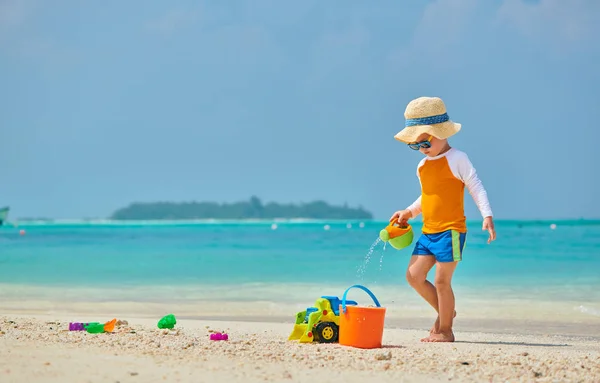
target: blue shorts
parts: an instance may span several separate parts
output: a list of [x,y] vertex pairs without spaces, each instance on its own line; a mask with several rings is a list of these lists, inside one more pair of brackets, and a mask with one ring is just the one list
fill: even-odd
[[441,262],[447,262],[462,261],[462,253],[466,240],[466,233],[461,233],[454,230],[449,230],[439,233],[427,234],[423,233],[418,240],[413,251],[413,255],[426,256],[435,256],[436,261]]

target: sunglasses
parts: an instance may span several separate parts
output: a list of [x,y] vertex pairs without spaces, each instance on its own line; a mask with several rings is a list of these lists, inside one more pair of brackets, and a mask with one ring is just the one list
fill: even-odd
[[431,147],[431,142],[430,142],[433,137],[433,136],[430,135],[428,139],[423,141],[413,143],[409,143],[408,145],[411,149],[416,150],[420,150],[418,149],[422,148],[426,149]]

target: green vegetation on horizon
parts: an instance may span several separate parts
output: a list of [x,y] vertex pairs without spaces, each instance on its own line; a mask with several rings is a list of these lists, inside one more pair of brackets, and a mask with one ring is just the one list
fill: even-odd
[[230,203],[204,202],[183,202],[179,203],[169,202],[133,203],[114,212],[110,218],[116,220],[157,220],[212,219],[276,219],[280,218],[287,219],[297,218],[312,219],[362,219],[369,220],[373,218],[372,213],[360,207],[356,208],[351,208],[346,205],[340,206],[333,206],[323,201],[316,201],[298,204],[281,204],[273,202],[263,204],[259,198],[252,196],[249,201],[245,201]]

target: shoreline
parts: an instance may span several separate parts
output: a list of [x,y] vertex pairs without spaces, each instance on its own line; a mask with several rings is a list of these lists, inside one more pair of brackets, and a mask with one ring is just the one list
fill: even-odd
[[[383,336],[383,348],[365,350],[334,344],[304,344],[286,340],[294,323],[240,321],[194,320],[178,317],[174,330],[160,330],[155,326],[159,318],[116,318],[129,322],[109,335],[67,331],[70,316],[49,314],[45,315],[5,315],[0,318],[0,353],[5,356],[0,361],[0,381],[7,383],[27,381],[72,383],[79,382],[84,377],[92,382],[194,382],[203,381],[237,383],[270,382],[301,382],[312,381],[357,383],[366,381],[389,382],[440,382],[444,381],[481,382],[529,381],[533,382],[572,381],[598,382],[600,378],[600,345],[599,341],[570,336],[468,332],[456,331],[457,342],[450,344],[426,344],[419,341],[424,331],[386,327]],[[207,339],[211,331],[227,331],[230,340],[217,342]],[[96,315],[77,317],[77,321],[100,320]]]
[[[154,318],[171,313],[184,319],[280,323],[293,324],[297,312],[313,306],[315,299],[323,295],[340,295],[344,291],[338,286],[326,287],[308,284],[288,285],[257,284],[243,287],[244,293],[240,296],[240,289],[232,289],[225,286],[160,286],[140,287],[136,289],[64,287],[0,284],[0,313],[7,315],[26,315],[84,316]],[[597,302],[587,301],[560,300],[547,297],[520,299],[510,299],[505,295],[503,300],[497,302],[486,295],[479,296],[458,292],[456,328],[460,331],[475,331],[511,334],[560,334],[578,336],[600,335],[600,307]],[[436,316],[433,309],[412,292],[404,289],[390,290],[380,286],[374,290],[386,312],[386,325],[393,328],[428,330]],[[369,297],[359,292],[347,296],[363,306],[373,304]]]

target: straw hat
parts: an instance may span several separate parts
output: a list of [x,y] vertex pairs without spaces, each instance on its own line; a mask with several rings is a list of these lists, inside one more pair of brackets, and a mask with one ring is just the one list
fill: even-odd
[[411,101],[407,106],[404,114],[405,118],[405,128],[393,137],[401,142],[408,143],[415,142],[421,134],[426,133],[440,139],[445,139],[459,132],[461,128],[461,124],[451,121],[448,116],[444,102],[438,97],[420,97]]

